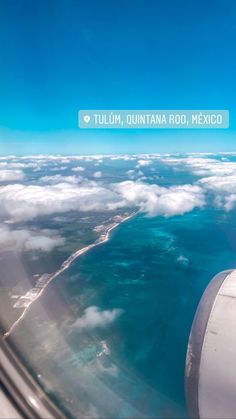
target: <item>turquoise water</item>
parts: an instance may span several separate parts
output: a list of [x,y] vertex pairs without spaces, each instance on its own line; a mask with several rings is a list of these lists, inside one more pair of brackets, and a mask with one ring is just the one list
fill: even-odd
[[[69,329],[67,340],[75,355],[72,359],[63,360],[69,378],[68,366],[79,364],[83,378],[78,385],[78,396],[83,404],[86,397],[95,404],[99,415],[117,417],[158,417],[162,418],[187,417],[184,392],[184,365],[188,338],[194,314],[200,298],[210,279],[219,271],[235,267],[236,263],[235,242],[235,215],[226,215],[218,211],[204,210],[169,219],[160,217],[150,218],[139,216],[121,225],[113,232],[109,242],[93,249],[74,263],[70,269],[56,280],[53,285],[70,306],[74,316],[81,316],[87,307],[96,306],[103,310],[121,309],[122,313],[116,320],[106,327],[81,332],[75,328]],[[91,380],[87,384],[86,371],[88,371],[116,396],[111,409],[101,386],[101,394],[95,396],[91,388]],[[99,348],[104,340],[110,352],[98,358]],[[121,402],[117,403],[117,396]]]
[[[64,405],[72,416],[78,418],[90,417],[97,418],[187,418],[184,390],[184,369],[188,338],[195,311],[200,298],[211,278],[221,270],[236,268],[236,220],[234,212],[226,214],[217,210],[203,209],[181,216],[168,218],[160,217],[149,218],[139,215],[120,225],[112,234],[109,241],[93,249],[78,259],[69,269],[52,281],[38,301],[34,303],[21,324],[15,329],[12,338],[22,355],[47,391]],[[120,309],[119,315],[103,327],[78,328],[78,319],[83,318],[86,308],[96,306],[100,311]]]

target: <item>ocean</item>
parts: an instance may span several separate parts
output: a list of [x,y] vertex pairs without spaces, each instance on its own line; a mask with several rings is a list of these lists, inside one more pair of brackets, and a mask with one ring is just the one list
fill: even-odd
[[[69,182],[62,184],[62,192],[73,189],[77,204],[83,205],[79,214],[74,209],[74,197],[72,208],[74,212],[67,210],[63,217],[53,213],[52,218],[46,217],[45,224],[40,224],[40,219],[35,219],[35,228],[53,228],[65,238],[64,247],[47,254],[46,261],[40,252],[30,253],[33,262],[44,272],[51,272],[49,267],[62,264],[74,250],[92,244],[108,227],[124,218],[124,214],[139,210],[137,214],[111,231],[109,240],[94,247],[78,257],[65,271],[57,276],[45,287],[44,291],[29,307],[26,314],[13,329],[8,337],[36,379],[68,415],[77,418],[163,418],[188,418],[184,389],[185,361],[188,339],[197,305],[210,280],[220,271],[236,267],[236,215],[234,207],[234,178],[229,173],[235,170],[234,156],[230,160],[218,157],[210,159],[193,157],[146,160],[141,173],[137,172],[138,180],[127,182],[127,176],[134,176],[137,170],[137,158],[126,157],[120,160],[105,159],[102,165],[103,176],[94,193],[94,181],[83,180],[85,186],[71,186]],[[94,169],[94,162],[88,162],[84,169],[88,178]],[[86,186],[90,196],[81,204],[81,191]],[[208,177],[199,180],[199,175]],[[225,172],[223,179],[218,175]]]
[[[221,270],[234,268],[236,263],[235,242],[235,213],[228,214],[216,209],[198,209],[184,215],[169,218],[161,217],[150,218],[140,214],[122,224],[113,231],[109,241],[94,248],[76,260],[70,268],[54,280],[47,288],[39,301],[34,303],[22,325],[14,333],[14,338],[20,347],[24,322],[26,331],[33,324],[34,335],[30,338],[27,331],[28,346],[24,351],[45,386],[49,386],[54,394],[70,412],[82,417],[151,418],[188,418],[184,390],[184,379],[185,359],[189,334],[196,309],[201,296],[212,277]],[[86,321],[86,309],[96,307],[92,321],[85,326],[80,320]],[[42,315],[42,306],[46,314]]]

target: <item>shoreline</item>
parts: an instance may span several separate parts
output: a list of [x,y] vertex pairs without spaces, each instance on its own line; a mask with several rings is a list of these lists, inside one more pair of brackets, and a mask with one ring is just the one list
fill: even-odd
[[[24,318],[29,310],[32,304],[39,299],[44,292],[47,287],[52,281],[54,279],[69,268],[75,260],[93,248],[107,242],[110,238],[111,232],[123,223],[134,217],[138,212],[136,211],[125,217],[119,222],[115,222],[108,227],[107,231],[100,236],[95,242],[83,248],[76,251],[63,262],[57,271],[48,275],[46,280],[39,292],[34,296],[32,298],[28,305],[24,309],[22,313],[9,329],[9,330],[4,333],[2,337],[3,340],[7,338],[14,330],[17,326]],[[39,278],[41,278],[46,274],[44,274]]]

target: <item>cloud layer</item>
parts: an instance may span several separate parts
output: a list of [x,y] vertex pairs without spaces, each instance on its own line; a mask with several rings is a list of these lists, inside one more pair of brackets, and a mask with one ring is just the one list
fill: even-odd
[[[85,211],[108,211],[120,208],[136,208],[150,216],[162,215],[167,216],[179,215],[191,211],[195,208],[201,208],[210,202],[228,211],[236,207],[236,164],[234,155],[203,155],[199,154],[186,156],[149,154],[141,155],[102,156],[98,155],[90,156],[29,156],[18,158],[0,159],[0,213],[0,220],[27,221],[40,216],[67,212],[72,210]],[[158,177],[155,173],[160,163],[178,170],[189,172],[198,177],[193,184],[179,185],[174,185],[166,187],[158,185]],[[105,159],[109,159],[111,165],[117,165],[116,160],[123,160],[125,167],[123,180],[119,183],[109,183],[101,171],[90,171],[98,163]],[[50,176],[51,171],[61,171],[61,164],[66,164],[65,168],[66,172],[64,176],[58,173]],[[92,174],[95,180],[89,180],[85,178],[86,173]],[[86,171],[82,166],[78,166],[78,162],[86,162]],[[150,166],[149,174],[147,176],[145,166]],[[145,175],[140,171],[140,167],[144,167]],[[41,170],[40,174],[34,173]],[[46,173],[43,177],[41,172]],[[207,199],[212,196],[212,200]]]
[[196,207],[201,207],[205,204],[203,191],[201,187],[196,185],[192,185],[174,186],[167,188],[136,181],[126,181],[119,183],[105,186],[98,184],[94,181],[85,181],[79,184],[73,177],[66,178],[64,183],[56,183],[62,179],[56,176],[40,179],[53,184],[41,185],[30,185],[14,184],[0,187],[0,216],[4,219],[11,219],[14,221],[24,221],[32,219],[38,216],[66,212],[72,210],[86,211],[113,210],[126,207],[136,207],[151,216],[157,215],[172,216],[170,215],[181,214],[190,211]]

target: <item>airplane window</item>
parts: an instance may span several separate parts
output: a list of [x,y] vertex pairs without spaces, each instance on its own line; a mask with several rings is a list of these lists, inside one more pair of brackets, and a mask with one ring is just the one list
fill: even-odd
[[[0,354],[2,391],[20,412],[15,417],[36,417],[186,419],[191,417],[210,418],[219,401],[219,417],[236,417],[236,407],[231,396],[233,384],[227,386],[230,403],[223,402],[221,387],[229,379],[231,368],[220,369],[221,356],[213,358],[204,337],[212,338],[225,329],[212,327],[224,318],[228,325],[234,324],[234,273],[236,262],[236,174],[235,121],[236,62],[235,58],[236,4],[234,0],[178,0],[118,0],[42,0],[35,2],[27,0],[0,0],[0,325],[1,337]],[[228,361],[236,352],[230,327],[226,338],[222,337],[216,353],[229,348]],[[227,299],[223,318],[211,309],[219,304],[222,288]],[[213,380],[212,370],[227,371],[226,377]],[[10,414],[1,402],[0,418]],[[212,286],[207,288],[212,278],[223,271]],[[217,385],[211,393],[209,385]],[[222,397],[214,398],[218,390]],[[200,300],[198,314],[193,321]]]

